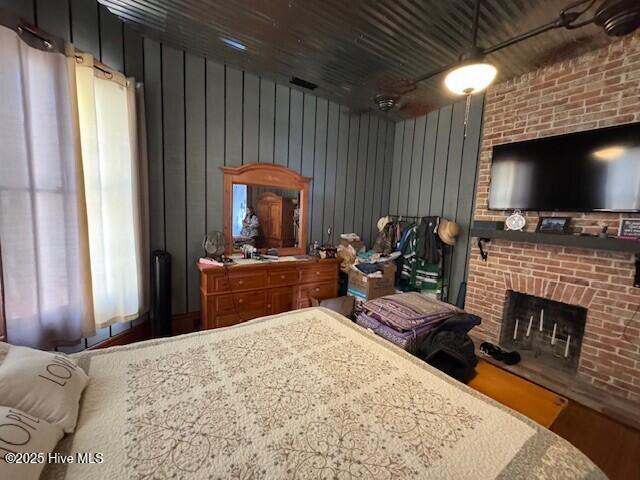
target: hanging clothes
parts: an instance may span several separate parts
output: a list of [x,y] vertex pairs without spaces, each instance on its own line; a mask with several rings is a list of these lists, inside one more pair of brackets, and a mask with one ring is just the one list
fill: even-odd
[[424,217],[417,226],[413,227],[407,232],[402,258],[401,277],[410,289],[432,294],[439,298],[442,292],[442,245],[437,236],[437,230],[438,217]]
[[397,221],[388,221],[379,233],[374,243],[373,250],[377,253],[388,255],[393,252],[399,250],[398,245],[402,236],[409,225],[407,222]]
[[423,217],[418,225],[418,238],[417,253],[420,258],[429,263],[439,263],[442,255],[442,243],[437,233],[437,230],[439,222],[439,217],[433,216],[429,217]]

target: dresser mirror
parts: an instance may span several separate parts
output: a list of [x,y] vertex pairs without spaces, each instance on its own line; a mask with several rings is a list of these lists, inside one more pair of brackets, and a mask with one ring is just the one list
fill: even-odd
[[304,254],[306,250],[308,214],[309,186],[310,179],[299,175],[298,173],[285,167],[267,164],[249,164],[238,167],[221,167],[224,173],[224,225],[227,254],[239,253],[244,245],[251,245],[263,253],[270,249],[276,249],[279,255],[291,255]]

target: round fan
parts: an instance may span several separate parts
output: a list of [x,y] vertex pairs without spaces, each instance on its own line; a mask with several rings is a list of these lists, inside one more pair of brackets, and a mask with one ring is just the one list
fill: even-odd
[[203,248],[205,251],[206,255],[215,259],[220,259],[225,251],[225,239],[223,233],[219,231],[213,231],[205,235],[203,242]]

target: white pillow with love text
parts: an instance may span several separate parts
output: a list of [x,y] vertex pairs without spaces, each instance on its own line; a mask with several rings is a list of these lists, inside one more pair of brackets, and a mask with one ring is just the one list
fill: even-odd
[[48,459],[47,455],[53,450],[63,435],[62,429],[45,421],[27,414],[19,410],[4,406],[0,406],[0,479],[37,480]]
[[25,347],[12,346],[0,366],[0,405],[14,408],[58,426],[67,433],[73,432],[76,426],[81,395],[88,382],[88,377],[73,359],[63,354],[51,352],[45,352]]

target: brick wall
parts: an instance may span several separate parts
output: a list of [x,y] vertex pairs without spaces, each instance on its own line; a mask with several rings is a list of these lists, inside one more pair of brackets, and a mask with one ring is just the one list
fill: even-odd
[[[483,324],[477,330],[478,335],[494,342],[498,341],[507,289],[586,306],[589,310],[578,375],[586,381],[619,397],[640,402],[640,313],[631,319],[640,302],[640,289],[633,287],[634,258],[631,254],[536,245],[493,240],[488,246],[489,258],[487,262],[480,261],[478,248],[472,247],[467,294],[467,309],[483,317]],[[491,152],[494,145],[625,123],[640,121],[640,33],[613,42],[608,46],[573,59],[546,67],[493,87],[486,94],[483,140],[481,147],[474,219],[479,220],[503,220],[509,212],[487,211],[490,176]],[[604,213],[544,212],[527,212],[527,230],[535,230],[538,215],[571,216],[573,229],[596,234],[605,225],[617,232],[620,216],[631,217],[639,215]]]

